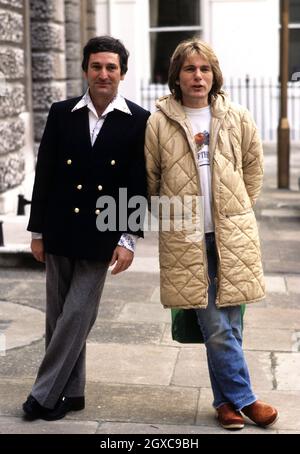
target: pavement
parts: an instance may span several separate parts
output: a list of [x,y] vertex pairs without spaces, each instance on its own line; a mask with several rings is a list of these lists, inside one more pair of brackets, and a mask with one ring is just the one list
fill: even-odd
[[[88,339],[87,356],[87,370],[86,407],[83,411],[69,413],[63,420],[51,422],[41,421],[27,422],[22,419],[21,404],[29,393],[44,349],[45,275],[43,266],[34,263],[29,252],[30,235],[26,231],[27,216],[1,216],[5,246],[0,249],[0,434],[227,434],[217,424],[211,403],[212,399],[204,346],[192,344],[183,345],[172,341],[170,333],[170,311],[162,308],[159,296],[159,282],[157,233],[149,233],[139,242],[134,263],[129,271],[117,276],[108,275],[96,323]],[[279,407],[280,420],[268,430],[259,428],[248,420],[244,430],[235,433],[242,434],[300,434],[300,193],[298,185],[300,174],[300,146],[293,146],[291,157],[291,190],[276,190],[276,163],[274,146],[265,146],[265,182],[263,192],[257,204],[256,209],[260,232],[268,296],[264,302],[248,306],[245,314],[244,347],[254,390],[258,397]]]

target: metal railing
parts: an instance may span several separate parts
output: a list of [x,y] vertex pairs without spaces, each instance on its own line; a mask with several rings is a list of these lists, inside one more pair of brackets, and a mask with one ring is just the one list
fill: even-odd
[[[278,82],[271,79],[258,78],[246,76],[244,79],[240,78],[230,78],[225,80],[224,89],[229,95],[232,101],[240,104],[248,108],[252,114],[258,126],[263,141],[277,141],[277,130],[279,118],[279,106],[280,86]],[[290,128],[290,136],[292,141],[300,141],[300,81],[288,82],[288,113]],[[141,88],[142,106],[152,112],[155,112],[155,100],[161,96],[169,93],[169,89],[167,85],[161,84],[151,84],[143,82]]]
[[23,194],[19,194],[18,197],[17,214],[18,215],[25,215],[25,206],[32,203],[31,202],[31,201],[26,199]]

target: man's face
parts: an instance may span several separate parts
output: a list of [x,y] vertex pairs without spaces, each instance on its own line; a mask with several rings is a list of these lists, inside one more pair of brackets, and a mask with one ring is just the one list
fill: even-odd
[[183,105],[190,107],[204,107],[208,105],[208,96],[213,84],[213,72],[210,63],[199,54],[193,54],[188,57],[184,61],[179,74],[179,78],[178,82],[181,88]]
[[102,97],[110,100],[114,98],[117,93],[120,81],[124,79],[124,75],[121,75],[121,70],[119,56],[118,54],[110,52],[100,52],[96,53],[92,53],[89,58],[87,71],[84,73],[88,83],[91,97],[95,99]]

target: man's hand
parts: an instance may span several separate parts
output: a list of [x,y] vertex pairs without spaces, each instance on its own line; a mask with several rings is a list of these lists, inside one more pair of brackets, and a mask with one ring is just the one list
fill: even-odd
[[111,260],[109,266],[116,264],[110,273],[114,275],[126,270],[131,264],[133,260],[134,254],[134,253],[124,247],[118,245],[115,249]]
[[45,254],[43,240],[41,239],[32,239],[31,244],[31,250],[34,257],[37,261],[45,263]]

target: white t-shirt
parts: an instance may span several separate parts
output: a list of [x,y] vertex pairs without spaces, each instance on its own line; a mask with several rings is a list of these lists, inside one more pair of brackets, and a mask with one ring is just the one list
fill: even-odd
[[211,178],[211,173],[209,153],[209,135],[211,119],[211,115],[210,106],[202,108],[191,108],[183,106],[187,116],[191,124],[197,149],[197,161],[202,194],[204,198],[204,227],[205,233],[212,232],[214,231],[214,227],[212,215],[212,201]]

